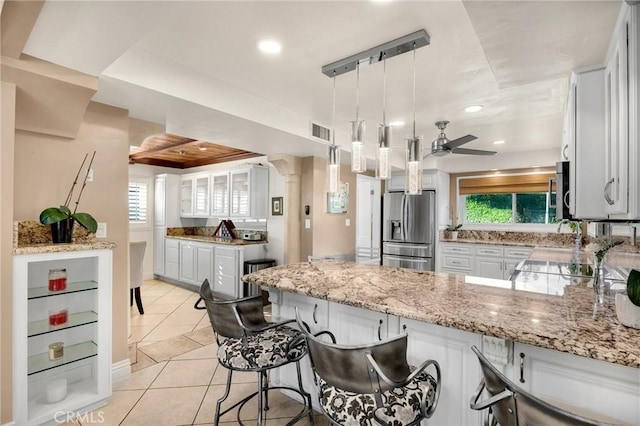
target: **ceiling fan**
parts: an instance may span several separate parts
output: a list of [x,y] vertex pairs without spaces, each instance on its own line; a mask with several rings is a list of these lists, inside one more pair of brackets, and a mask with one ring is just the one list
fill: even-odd
[[492,155],[496,154],[496,151],[477,150],[473,149],[457,148],[460,146],[478,138],[472,135],[467,135],[453,140],[449,140],[444,133],[446,127],[449,123],[449,121],[439,121],[435,123],[440,132],[437,139],[432,142],[431,150],[431,154],[437,156],[444,156],[450,153],[458,154],[481,155]]

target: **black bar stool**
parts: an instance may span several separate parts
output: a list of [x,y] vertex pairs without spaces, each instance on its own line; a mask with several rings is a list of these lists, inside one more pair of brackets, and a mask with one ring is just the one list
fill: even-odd
[[[305,335],[319,396],[319,402],[325,416],[332,425],[390,425],[399,426],[419,424],[421,420],[431,417],[435,411],[438,402],[441,386],[441,374],[439,364],[432,360],[426,361],[416,369],[409,366],[406,359],[407,343],[407,334],[369,345],[353,346],[337,345],[332,334],[328,332],[323,332],[330,335],[332,342],[328,343],[309,333],[309,327],[302,322],[296,309],[297,322]],[[435,371],[435,377],[425,371],[430,365]]]
[[[239,406],[237,420],[239,424],[243,424],[240,419],[240,410],[251,398],[258,396],[258,424],[263,425],[263,411],[268,410],[268,391],[275,389],[286,389],[300,394],[304,402],[304,407],[288,424],[293,424],[307,416],[313,425],[313,420],[310,394],[304,391],[301,376],[299,362],[307,353],[300,331],[285,325],[296,321],[292,320],[276,323],[269,323],[264,319],[262,299],[261,295],[228,301],[215,301],[207,279],[200,287],[200,295],[205,304],[218,346],[217,358],[220,364],[228,370],[225,394],[217,401],[214,424],[218,425],[222,415]],[[229,395],[233,371],[255,371],[258,375],[258,386],[255,392],[222,411],[221,406]],[[292,362],[296,363],[299,389],[284,386],[270,387],[268,383],[267,371]]]

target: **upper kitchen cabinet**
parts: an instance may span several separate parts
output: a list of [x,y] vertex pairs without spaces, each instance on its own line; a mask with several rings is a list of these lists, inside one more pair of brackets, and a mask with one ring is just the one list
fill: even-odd
[[229,204],[230,208],[229,217],[239,217],[262,218],[268,218],[269,171],[268,167],[261,166],[252,166],[247,168],[237,169],[230,171],[229,175],[230,187],[230,200]]
[[210,179],[209,175],[205,173],[200,173],[191,175],[185,175],[182,177],[181,190],[181,217],[208,217],[210,214],[210,195],[209,191]]
[[634,220],[640,219],[640,201],[639,186],[640,173],[638,169],[640,162],[640,132],[639,127],[640,117],[639,98],[640,94],[639,83],[640,57],[638,51],[640,47],[640,6],[629,6],[624,3],[607,55],[604,86],[605,94],[605,174],[602,185],[605,202],[605,210],[609,219]]
[[211,216],[216,217],[221,217],[225,218],[229,216],[229,172],[220,172],[222,173],[212,174],[210,178],[211,192]]
[[603,196],[595,194],[595,188],[601,188],[605,173],[602,160],[605,156],[605,147],[603,143],[605,136],[604,78],[605,74],[604,68],[599,67],[572,73],[567,107],[565,135],[567,140],[567,146],[566,151],[570,162],[569,167],[569,200],[558,198],[557,203],[569,203],[569,211],[573,217],[584,219],[601,219],[606,218]]
[[179,201],[179,194],[181,182],[180,175],[161,174],[155,176],[154,226],[159,227],[181,227],[180,216],[176,206]]

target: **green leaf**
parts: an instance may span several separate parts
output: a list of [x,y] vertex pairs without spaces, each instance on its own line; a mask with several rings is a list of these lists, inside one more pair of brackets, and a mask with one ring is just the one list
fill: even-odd
[[44,210],[40,215],[40,222],[45,225],[50,225],[59,222],[68,218],[71,214],[71,212],[68,214],[59,208],[52,207]]
[[87,213],[76,213],[71,216],[79,223],[79,224],[94,234],[97,230],[97,223],[95,219],[91,215]]
[[70,217],[72,214],[71,210],[66,206],[60,206],[60,210],[68,216]]
[[627,282],[627,295],[634,305],[640,306],[640,271],[636,270],[631,270]]

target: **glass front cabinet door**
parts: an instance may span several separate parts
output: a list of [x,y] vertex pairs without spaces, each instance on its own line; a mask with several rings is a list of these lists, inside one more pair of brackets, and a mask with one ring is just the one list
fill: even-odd
[[229,173],[226,172],[218,174],[213,174],[211,177],[211,215],[215,217],[229,217]]
[[230,173],[231,185],[231,216],[249,216],[250,212],[250,170],[245,170],[241,171],[233,171]]

